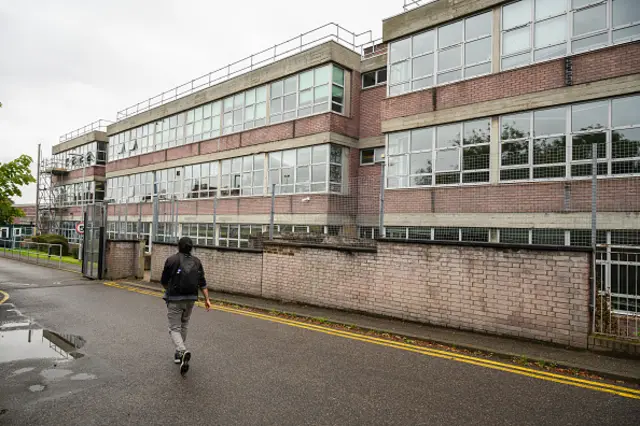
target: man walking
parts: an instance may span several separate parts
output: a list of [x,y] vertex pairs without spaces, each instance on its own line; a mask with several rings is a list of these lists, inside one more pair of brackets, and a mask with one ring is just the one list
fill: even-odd
[[199,259],[191,254],[193,247],[192,239],[184,237],[179,240],[178,246],[179,252],[166,260],[162,275],[161,282],[165,290],[164,300],[166,301],[168,310],[169,334],[175,346],[174,364],[180,364],[181,375],[185,375],[189,368],[189,362],[191,358],[191,354],[185,346],[189,321],[194,305],[198,298],[198,288],[202,291],[205,298],[205,305],[208,312],[211,306],[203,268]]

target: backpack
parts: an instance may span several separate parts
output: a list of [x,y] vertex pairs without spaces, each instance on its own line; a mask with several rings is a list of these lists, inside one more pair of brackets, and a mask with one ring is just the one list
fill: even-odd
[[180,254],[180,259],[178,269],[177,269],[173,278],[173,289],[172,293],[175,295],[198,295],[198,287],[200,279],[200,274],[198,262],[191,256]]

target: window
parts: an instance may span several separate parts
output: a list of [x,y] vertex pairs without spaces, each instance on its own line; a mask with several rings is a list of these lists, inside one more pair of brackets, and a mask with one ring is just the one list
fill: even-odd
[[220,195],[224,197],[227,196],[240,196],[242,166],[242,157],[237,158],[222,160],[221,173],[221,191]]
[[328,110],[329,92],[329,79],[330,65],[305,72],[299,75],[299,96],[298,103],[299,107],[298,112],[299,117],[310,115],[313,113],[324,112]]
[[372,87],[386,83],[387,79],[387,68],[383,68],[378,70],[365,73],[362,76],[362,88],[368,88]]
[[256,89],[252,89],[245,92],[245,98],[244,129],[250,129],[256,127],[264,126],[266,123],[266,86],[263,86]]
[[241,190],[241,194],[246,196],[251,195],[262,195],[264,192],[264,164],[265,158],[264,153],[252,156],[247,156],[242,158],[242,171]]
[[334,145],[319,145],[316,146],[269,153],[269,193],[273,184],[276,184],[276,193],[281,194],[325,192],[330,185],[330,192],[342,192],[342,148]]
[[389,134],[387,142],[388,157],[387,162],[387,188],[395,188],[468,183],[489,182],[490,138],[490,119],[482,119],[467,122]]
[[260,235],[263,231],[263,225],[234,225],[222,224],[220,227],[220,232],[219,245],[224,247],[243,248],[247,248],[249,245],[249,240],[251,236]]
[[389,51],[389,97],[408,92],[491,73],[492,31],[492,13],[488,12],[445,25],[390,44]]
[[570,105],[562,107],[501,116],[501,157],[500,180],[508,181],[539,179],[588,177],[592,175],[593,143],[597,146],[597,174],[603,176],[627,175],[640,173],[640,119],[636,113],[640,107],[640,96],[636,95]]
[[183,189],[182,193],[184,198],[209,198],[216,197],[218,176],[218,163],[216,162],[193,165],[184,167],[183,178]]
[[202,246],[215,246],[215,229],[213,223],[201,223],[199,224],[182,224],[181,234],[184,238],[184,236],[189,237],[193,240],[194,244]]
[[564,56],[570,53],[577,53],[614,44],[632,41],[640,39],[640,13],[636,0],[522,0],[505,5],[502,9],[501,35],[502,55],[501,66],[502,70]]
[[499,242],[507,244],[530,244],[530,233],[528,229],[521,229],[516,228],[512,229],[499,229]]
[[378,147],[376,148],[364,149],[360,151],[360,165],[370,165],[382,162],[384,160],[385,148],[383,147]]
[[344,111],[345,81],[345,76],[346,74],[344,70],[333,65],[332,84],[332,100],[331,111],[339,113],[343,113]]

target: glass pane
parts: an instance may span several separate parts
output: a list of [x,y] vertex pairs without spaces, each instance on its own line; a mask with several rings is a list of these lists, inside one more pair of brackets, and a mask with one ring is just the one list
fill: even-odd
[[457,46],[443,51],[438,51],[438,70],[442,71],[443,70],[460,67],[462,63],[461,51],[461,47]]
[[[571,170],[571,176],[575,177],[588,176],[592,175],[592,164],[579,164],[577,165],[572,165]],[[598,175],[608,175],[608,163],[598,163],[597,170]]]
[[311,158],[311,148],[301,148],[297,150],[297,164],[300,165],[305,165],[310,164]]
[[296,109],[296,96],[295,94],[291,94],[284,97],[284,111],[291,111]]
[[551,164],[564,162],[566,158],[566,137],[559,137],[557,138],[551,138],[534,140],[533,164]]
[[284,81],[284,92],[285,94],[289,94],[294,93],[297,89],[297,79],[294,75],[294,77],[289,78]]
[[566,166],[555,166],[553,167],[537,167],[533,169],[533,178],[536,179],[564,178],[566,173]]
[[470,67],[466,67],[464,72],[466,78],[470,78],[472,77],[490,73],[491,71],[491,63],[486,63],[484,64],[478,65]]
[[476,170],[489,169],[490,155],[490,145],[483,145],[481,146],[475,146],[467,147],[463,149],[463,170]]
[[520,26],[530,22],[531,18],[531,4],[530,0],[522,0],[522,1],[510,4],[503,7],[502,12],[502,29],[506,30]]
[[460,136],[461,126],[457,124],[452,125],[438,126],[436,134],[436,144],[437,148],[460,147]]
[[344,84],[344,81],[345,71],[337,66],[333,66],[333,82],[341,86],[345,85]]
[[558,45],[540,49],[534,52],[534,61],[540,61],[553,58],[559,57],[565,55],[567,50],[565,43]]
[[442,73],[440,73],[437,78],[439,84],[443,84],[459,80],[462,78],[462,70],[457,70],[448,72]]
[[282,167],[291,167],[295,165],[296,157],[296,150],[287,150],[282,153]]
[[640,96],[632,96],[628,97],[618,98],[612,100],[612,126],[615,127],[627,126],[640,124]]
[[301,73],[300,76],[300,82],[299,86],[300,90],[308,89],[309,88],[313,86],[313,71],[306,71],[308,72]]
[[332,165],[334,164],[330,165],[330,182],[337,183],[341,183],[342,181],[342,167],[338,165]]
[[255,103],[255,89],[253,89],[245,92],[245,102],[247,105],[251,105]]
[[640,4],[638,4],[637,0],[613,0],[613,26],[616,27],[622,25],[640,21]]
[[505,143],[502,144],[502,148],[501,161],[502,166],[508,166],[515,165],[528,164],[529,152],[529,143],[525,139],[525,141]]
[[413,66],[413,79],[417,78],[432,75],[434,71],[434,58],[433,54],[429,54],[418,58],[414,58],[412,62]]
[[562,16],[539,23],[536,23],[534,32],[535,40],[534,46],[537,48],[558,44],[566,41],[567,22],[565,14]]
[[409,133],[407,132],[389,133],[388,139],[389,155],[394,155],[406,153],[408,151]]
[[460,164],[459,151],[457,148],[452,150],[448,150],[438,151],[436,154],[436,172],[445,171],[455,171],[460,169]]
[[439,241],[459,241],[459,228],[434,228],[434,240]]
[[390,96],[395,96],[400,95],[407,92],[411,90],[411,88],[410,84],[406,83],[407,84],[401,84],[389,87],[389,92]]
[[529,231],[526,229],[499,229],[499,242],[507,244],[529,244]]
[[565,230],[549,229],[533,229],[532,232],[532,244],[543,245],[565,245]]
[[502,58],[501,63],[502,70],[510,69],[515,67],[529,64],[531,59],[529,52],[515,56],[507,58]]
[[501,117],[502,131],[501,138],[503,140],[527,138],[530,134],[530,121],[531,113],[523,113],[521,114],[510,115]]
[[592,143],[598,143],[597,153],[599,158],[606,158],[606,133],[592,133],[573,137],[572,148],[572,160],[585,160],[592,159]]
[[329,96],[329,88],[328,84],[327,84],[314,88],[314,102],[315,104],[328,102]]
[[390,63],[395,63],[406,59],[410,57],[411,38],[406,39],[391,43],[390,50],[389,55],[390,53]]
[[616,175],[621,174],[640,174],[640,161],[634,160],[635,161],[613,162],[612,165],[612,174]]
[[283,92],[283,81],[279,81],[272,84],[271,85],[271,97],[274,98],[282,96]]
[[[412,89],[415,90],[419,90],[425,88],[427,88],[433,86],[433,75],[422,79],[412,81]],[[398,87],[400,86],[395,86]]]
[[[634,128],[625,130],[615,131],[612,134],[612,158],[616,159],[619,158],[623,158],[640,157],[640,128]],[[640,161],[635,162],[640,165]]]
[[535,111],[534,114],[534,135],[537,136],[543,135],[562,134],[566,132],[566,108],[556,108],[554,109]]
[[463,144],[466,145],[489,143],[490,141],[490,129],[491,125],[489,119],[482,119],[463,123]]
[[463,21],[459,21],[454,23],[440,27],[438,29],[438,44],[439,48],[443,48],[449,46],[460,43],[462,42],[463,28]]
[[330,67],[329,66],[325,66],[317,69],[313,72],[315,72],[315,80],[314,85],[317,86],[328,83],[329,81],[329,71]]
[[390,71],[390,82],[391,84],[407,81],[410,79],[410,74],[409,61],[405,61],[392,65]]
[[558,15],[566,12],[566,2],[563,0],[535,0],[535,19],[539,20]]
[[362,84],[363,88],[371,87],[376,85],[376,73],[374,72],[370,72],[368,73],[364,73],[362,79]]
[[502,40],[502,55],[509,55],[518,52],[527,50],[531,48],[530,41],[530,27],[526,27],[504,33]]
[[299,105],[302,107],[304,106],[311,105],[313,102],[313,93],[311,89],[307,90],[304,90],[300,92],[300,101]]
[[608,127],[608,101],[599,101],[601,102],[596,102],[574,105],[571,107],[572,121],[572,131],[586,131],[599,128]]
[[328,181],[327,180],[327,170],[325,165],[314,165],[316,166],[312,166],[312,182],[320,183]]
[[579,52],[600,46],[604,46],[608,44],[608,34],[604,33],[606,34],[602,34],[585,38],[580,40],[572,41],[571,45],[573,53]]
[[468,65],[491,60],[491,38],[487,38],[465,44],[465,64]]
[[413,37],[413,50],[412,55],[415,57],[423,54],[428,53],[433,51],[435,47],[435,31],[429,31],[417,35]]
[[303,166],[301,167],[297,167],[296,174],[296,183],[310,182],[310,170],[309,166]]
[[411,134],[411,150],[412,152],[428,150],[433,150],[433,140],[434,128],[424,128],[422,129],[413,130]]
[[364,149],[366,150],[361,150],[361,164],[373,164],[375,160],[374,153],[374,149]]
[[424,174],[432,172],[432,152],[427,153],[411,154],[410,163],[410,167],[409,174]]
[[331,163],[342,164],[342,148],[338,146],[334,145],[330,145],[330,161]]
[[238,94],[234,96],[234,101],[233,99],[234,104],[234,108],[238,108],[244,106],[244,95],[242,94]]
[[328,145],[321,145],[319,146],[314,146],[312,150],[312,155],[313,155],[312,159],[314,164],[322,163],[326,163],[328,160]]
[[518,169],[500,170],[500,181],[522,180],[526,180],[530,179],[530,174],[528,168],[524,169]]
[[618,43],[626,41],[631,41],[632,39],[636,39],[640,38],[640,25],[637,25],[613,31],[613,39],[614,43]]
[[491,34],[492,19],[491,12],[488,12],[483,14],[472,17],[465,20],[465,39],[468,40],[474,39],[483,36],[487,36]]
[[596,31],[605,29],[607,26],[607,18],[606,3],[598,6],[582,10],[574,13],[573,18],[573,35],[576,36],[589,33]]
[[344,99],[344,88],[333,85],[332,88],[332,101],[335,103],[342,104]]

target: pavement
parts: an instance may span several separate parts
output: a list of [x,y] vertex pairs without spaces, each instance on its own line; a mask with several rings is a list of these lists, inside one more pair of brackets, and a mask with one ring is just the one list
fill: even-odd
[[172,360],[173,351],[167,331],[166,307],[156,292],[125,285],[111,285],[83,279],[76,273],[49,269],[0,258],[0,425],[148,425],[183,424],[242,425],[453,425],[463,424],[520,425],[635,425],[640,417],[640,388],[606,381],[568,378],[469,357],[463,359],[453,353],[449,355],[342,334],[290,321],[281,321],[233,310],[195,308],[190,325],[188,345],[194,356],[188,377],[182,378]]

